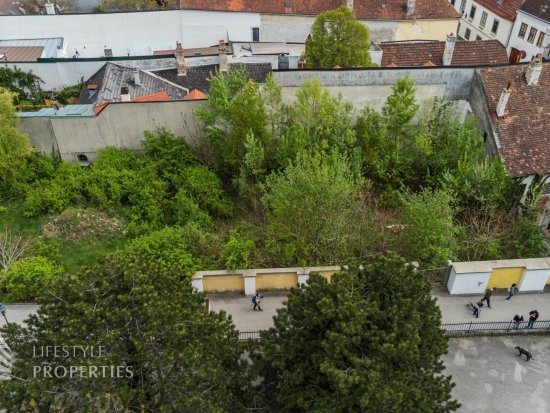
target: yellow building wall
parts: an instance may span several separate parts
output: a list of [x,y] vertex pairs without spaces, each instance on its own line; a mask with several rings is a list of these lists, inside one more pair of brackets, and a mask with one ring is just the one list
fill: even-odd
[[550,285],[550,275],[547,281],[546,285]]
[[202,281],[204,291],[209,292],[241,291],[244,292],[244,279],[242,274],[233,274],[235,275],[209,276],[204,276]]
[[297,273],[272,273],[268,274],[258,274],[256,277],[256,290],[260,291],[271,290],[287,290],[293,287],[297,287],[298,281],[298,277]]
[[488,283],[487,288],[506,288],[515,283],[518,285],[524,272],[525,268],[502,268],[498,269],[494,269],[490,276]]
[[446,36],[452,32],[456,33],[458,25],[459,19],[448,19],[446,20],[417,20],[413,22],[403,22],[398,24],[395,36],[395,40],[440,40],[438,41],[446,40]]
[[331,278],[333,274],[337,272],[338,271],[320,271],[319,274],[325,278],[326,278],[329,283],[331,282]]

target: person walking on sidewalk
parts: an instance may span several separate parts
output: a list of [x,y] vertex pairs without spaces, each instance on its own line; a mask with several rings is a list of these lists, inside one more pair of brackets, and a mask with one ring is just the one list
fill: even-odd
[[262,297],[259,293],[255,293],[257,294],[254,296],[253,295],[252,301],[254,304],[253,310],[257,310],[256,309],[257,306],[259,311],[263,311],[260,306],[260,301]]
[[482,302],[484,299],[487,303],[487,307],[490,308],[491,308],[490,303],[490,298],[493,292],[493,288],[488,288],[490,289],[487,289],[484,296]]
[[476,304],[473,304],[472,306],[474,311],[473,314],[477,318],[479,318],[479,314],[484,305],[484,299],[481,300],[481,301]]
[[509,295],[506,301],[510,301],[510,300],[514,295],[515,293],[516,283],[515,283],[508,287]]
[[529,319],[528,324],[526,328],[533,328],[534,324],[534,322],[538,319],[539,315],[539,314],[537,310],[534,310],[529,313]]
[[519,328],[521,324],[524,320],[523,316],[521,314],[517,314],[513,319],[512,321],[514,324],[513,329],[519,329]]

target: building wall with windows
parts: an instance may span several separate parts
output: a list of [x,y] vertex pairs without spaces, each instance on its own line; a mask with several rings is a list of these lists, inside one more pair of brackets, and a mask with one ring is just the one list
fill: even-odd
[[511,37],[507,46],[508,54],[514,48],[520,51],[526,51],[526,56],[519,62],[528,62],[538,53],[542,51],[544,57],[549,56],[549,47],[544,47],[550,39],[550,33],[546,32],[550,29],[550,23],[520,10],[518,10],[517,18],[514,24]]
[[478,40],[497,40],[505,46],[507,46],[513,26],[513,22],[503,18],[474,0],[454,0],[454,6],[462,15],[457,32],[462,39],[471,41]]

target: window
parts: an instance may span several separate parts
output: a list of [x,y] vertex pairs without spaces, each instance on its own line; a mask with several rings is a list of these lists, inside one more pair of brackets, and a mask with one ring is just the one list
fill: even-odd
[[478,35],[476,35],[476,41],[482,40],[482,38]]
[[455,5],[455,0],[452,0],[450,1],[453,6]]
[[77,159],[80,165],[84,167],[85,167],[89,166],[89,162],[87,156],[82,154],[78,154],[80,155],[77,155]]
[[462,0],[461,2],[460,11],[462,13],[464,13],[466,5],[466,0]]
[[470,19],[474,19],[476,10],[476,6],[472,5],[470,11],[469,17]]
[[496,34],[498,30],[499,22],[499,20],[495,19],[494,20],[493,25],[491,31],[494,34]]
[[485,143],[487,140],[488,135],[486,131],[483,136],[484,140]]
[[253,42],[259,42],[259,28],[252,28],[252,32]]
[[522,23],[518,34],[518,37],[524,39],[525,37],[526,32],[528,27],[528,25],[524,23]]
[[471,30],[468,28],[466,28],[465,35],[465,39],[468,40],[469,40],[471,34]]
[[530,43],[533,43],[535,39],[537,31],[539,31],[536,28],[532,27],[529,33],[528,39],[526,40]]
[[538,38],[537,43],[538,48],[543,46],[543,42],[545,37],[545,33],[541,31]]
[[481,18],[480,25],[481,27],[485,27],[488,15],[487,12],[483,12]]

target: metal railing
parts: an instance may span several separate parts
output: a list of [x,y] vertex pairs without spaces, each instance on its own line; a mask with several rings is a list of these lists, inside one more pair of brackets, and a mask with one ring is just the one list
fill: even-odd
[[[511,321],[497,322],[478,322],[456,323],[450,323],[442,324],[441,327],[447,335],[474,334],[500,333],[521,331],[526,333],[533,332],[546,332],[550,333],[550,320],[544,320],[542,321],[536,321],[532,328],[527,328],[529,322],[525,321],[520,323],[517,329],[515,323]],[[240,331],[240,340],[252,339],[256,340],[260,339],[260,331]]]

